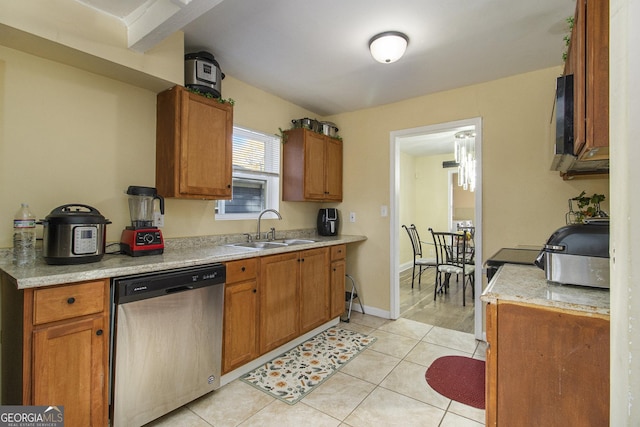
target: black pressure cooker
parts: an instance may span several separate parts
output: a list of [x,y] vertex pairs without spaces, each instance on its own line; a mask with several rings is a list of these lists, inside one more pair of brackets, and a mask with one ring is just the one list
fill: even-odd
[[80,264],[100,261],[105,253],[106,225],[112,223],[91,206],[80,204],[67,204],[56,208],[43,220],[37,223],[44,225],[43,238],[43,254],[45,262],[49,264]]

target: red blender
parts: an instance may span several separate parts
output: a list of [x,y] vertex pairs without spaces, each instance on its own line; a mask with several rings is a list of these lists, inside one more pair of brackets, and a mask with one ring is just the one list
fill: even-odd
[[164,244],[162,234],[159,228],[153,226],[154,210],[154,200],[158,199],[160,203],[160,213],[164,215],[164,198],[157,194],[156,188],[151,187],[133,186],[129,186],[127,193],[130,196],[128,201],[131,220],[132,225],[125,228],[122,233],[120,243],[121,251],[131,256],[155,255],[164,253]]

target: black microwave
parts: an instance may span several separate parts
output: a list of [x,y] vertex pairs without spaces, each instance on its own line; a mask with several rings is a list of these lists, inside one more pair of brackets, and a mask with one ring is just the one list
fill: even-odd
[[566,75],[557,78],[556,87],[555,112],[555,133],[554,156],[551,169],[554,170],[566,171],[576,159],[574,152],[574,94],[573,75]]

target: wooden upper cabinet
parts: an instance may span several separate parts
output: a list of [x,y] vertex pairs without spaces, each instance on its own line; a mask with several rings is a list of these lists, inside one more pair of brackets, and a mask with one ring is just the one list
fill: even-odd
[[283,201],[342,201],[343,161],[343,146],[341,140],[323,135],[303,128],[286,131],[286,140],[283,146],[283,170],[282,174],[283,184]]
[[230,199],[232,194],[232,152],[233,108],[231,104],[217,101],[191,92],[181,86],[176,86],[159,94],[157,100],[156,186],[159,194],[166,197],[201,199]]
[[326,189],[325,200],[334,201],[342,201],[343,171],[343,146],[342,141],[334,138],[325,137],[326,148],[325,187]]
[[574,74],[574,154],[582,160],[600,160],[609,158],[609,0],[578,0],[576,8],[575,21],[571,36],[571,41],[565,66],[565,74]]

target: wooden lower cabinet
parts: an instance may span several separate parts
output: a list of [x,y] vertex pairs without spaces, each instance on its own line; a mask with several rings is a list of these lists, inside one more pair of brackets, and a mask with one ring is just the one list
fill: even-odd
[[486,371],[486,426],[505,426],[532,425],[549,427],[556,426],[609,426],[609,316],[555,309],[533,305],[502,302],[487,304],[487,337],[488,345]]
[[241,260],[227,263],[227,282],[225,286],[224,320],[223,373],[227,373],[339,316],[344,312],[346,255],[346,244]]
[[2,282],[2,324],[3,328],[2,361],[3,404],[50,406],[64,406],[65,427],[108,426],[109,318],[109,279],[33,289],[19,290],[4,276]]
[[65,426],[107,426],[107,410],[108,368],[104,363],[108,358],[108,349],[104,345],[108,340],[108,320],[106,316],[94,316],[90,318],[66,321],[62,324],[37,328],[33,333],[33,380],[32,405],[57,405],[64,406]]
[[259,339],[259,347],[261,355],[299,336],[300,300],[298,281],[299,255],[296,251],[279,255],[268,256],[260,258],[260,281],[259,302],[260,306]]
[[330,311],[330,248],[326,247],[264,257],[260,258],[259,288],[259,355],[268,352],[331,320]]
[[300,333],[305,333],[330,320],[330,308],[329,267],[329,248],[320,248],[300,252]]
[[258,357],[257,339],[258,317],[258,291],[257,272],[258,258],[251,258],[242,260],[230,262],[226,264],[227,271],[224,302],[223,362],[222,373],[227,373]]
[[345,288],[346,266],[346,245],[336,245],[331,248],[330,284],[330,319],[340,316],[345,312]]

